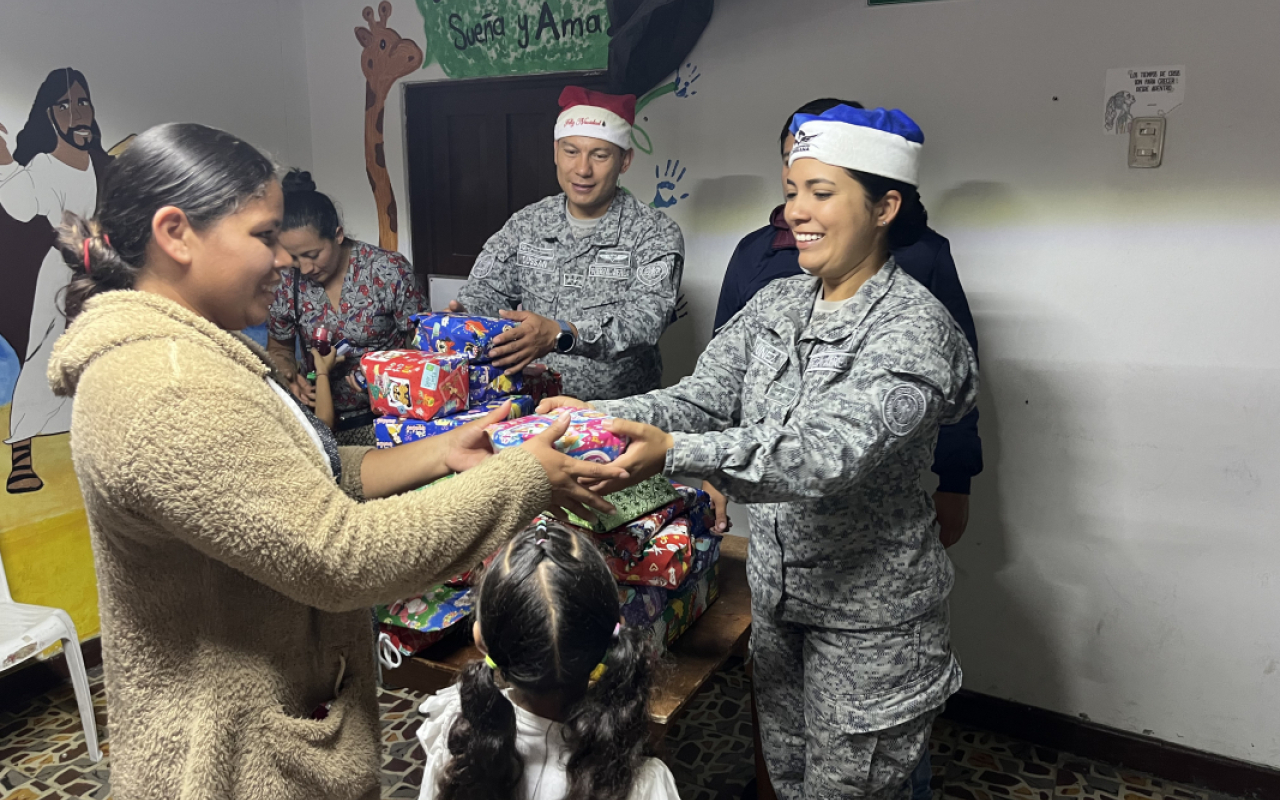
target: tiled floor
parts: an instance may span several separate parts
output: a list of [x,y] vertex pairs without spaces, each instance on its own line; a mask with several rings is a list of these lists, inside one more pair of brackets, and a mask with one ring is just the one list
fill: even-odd
[[[1161,781],[981,731],[938,721],[932,741],[935,800],[1066,800],[1231,800],[1223,795]],[[18,710],[0,712],[0,799],[13,800],[72,797],[101,799],[110,797],[108,757],[96,765],[89,762],[72,691],[69,685],[34,699]],[[696,698],[664,743],[664,754],[675,775],[683,800],[736,800],[754,771],[748,681],[740,663],[729,666]],[[414,735],[418,722],[416,698],[406,693],[382,693],[384,758],[383,793],[386,798],[416,798],[421,774],[421,752]],[[106,735],[100,668],[91,674],[101,735]]]

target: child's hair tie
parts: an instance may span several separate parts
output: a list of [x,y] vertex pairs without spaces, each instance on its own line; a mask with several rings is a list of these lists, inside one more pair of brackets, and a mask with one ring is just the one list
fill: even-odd
[[484,662],[490,669],[494,670],[498,669],[498,665],[495,663],[490,655],[486,654]]
[[607,665],[601,661],[593,670],[590,675],[590,681],[597,682],[602,678],[607,671]]
[[619,636],[622,629],[622,625],[620,621],[615,626],[614,630],[612,634],[612,638],[617,639]]
[[90,239],[86,237],[83,241],[83,263],[86,274],[91,274],[90,258],[90,254],[89,250],[90,246]]

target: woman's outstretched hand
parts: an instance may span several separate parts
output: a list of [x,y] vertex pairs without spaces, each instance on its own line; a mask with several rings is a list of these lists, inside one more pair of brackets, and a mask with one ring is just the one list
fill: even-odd
[[468,423],[445,435],[453,437],[449,448],[445,455],[445,466],[452,472],[462,472],[475,466],[494,453],[490,439],[484,428],[489,425],[504,421],[509,417],[511,402],[507,401],[499,407],[478,420]]
[[616,464],[602,464],[575,459],[560,452],[553,444],[566,433],[571,422],[570,415],[566,414],[552,424],[549,429],[519,445],[538,459],[547,475],[552,487],[552,497],[549,510],[557,519],[565,520],[564,509],[591,521],[596,518],[595,511],[612,514],[617,510],[588,486],[624,481],[629,477],[627,471]]

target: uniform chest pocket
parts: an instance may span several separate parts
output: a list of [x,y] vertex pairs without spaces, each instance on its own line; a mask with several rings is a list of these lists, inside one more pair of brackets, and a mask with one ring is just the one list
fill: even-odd
[[747,422],[761,422],[770,414],[771,408],[788,410],[798,394],[799,384],[793,370],[787,369],[789,359],[786,351],[761,337],[755,342],[743,381],[743,415]]
[[553,246],[528,242],[521,242],[518,247],[516,258],[516,265],[520,278],[523,293],[543,298],[551,298],[555,296],[560,273],[560,269],[556,259],[556,250]]

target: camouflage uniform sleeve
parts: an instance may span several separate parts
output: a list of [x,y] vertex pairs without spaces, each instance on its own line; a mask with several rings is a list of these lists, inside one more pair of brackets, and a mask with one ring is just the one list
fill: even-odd
[[634,348],[655,346],[671,319],[682,279],[684,250],[683,237],[678,225],[660,213],[652,228],[637,238],[633,270],[627,290],[619,302],[578,311],[568,320],[578,328],[578,338],[573,354],[604,361],[621,356]]
[[516,214],[486,242],[472,269],[467,283],[460,289],[457,299],[470,315],[497,317],[500,310],[517,308],[521,301],[521,291],[518,266],[516,257],[519,239],[518,225],[520,217]]
[[665,473],[708,478],[729,496],[750,497],[752,502],[783,502],[837,495],[857,487],[886,456],[915,441],[921,430],[935,432],[940,421],[950,421],[967,412],[976,400],[977,378],[970,351],[951,321],[937,316],[904,314],[872,333],[859,353],[827,354],[810,358],[800,399],[783,425],[766,421],[719,432],[696,434],[673,432],[673,446],[667,455]]
[[743,312],[736,316],[718,332],[698,359],[693,373],[674,386],[619,400],[592,401],[593,407],[617,417],[652,424],[664,430],[697,433],[723,430],[737,424],[740,418],[743,381],[753,338],[749,312]]

